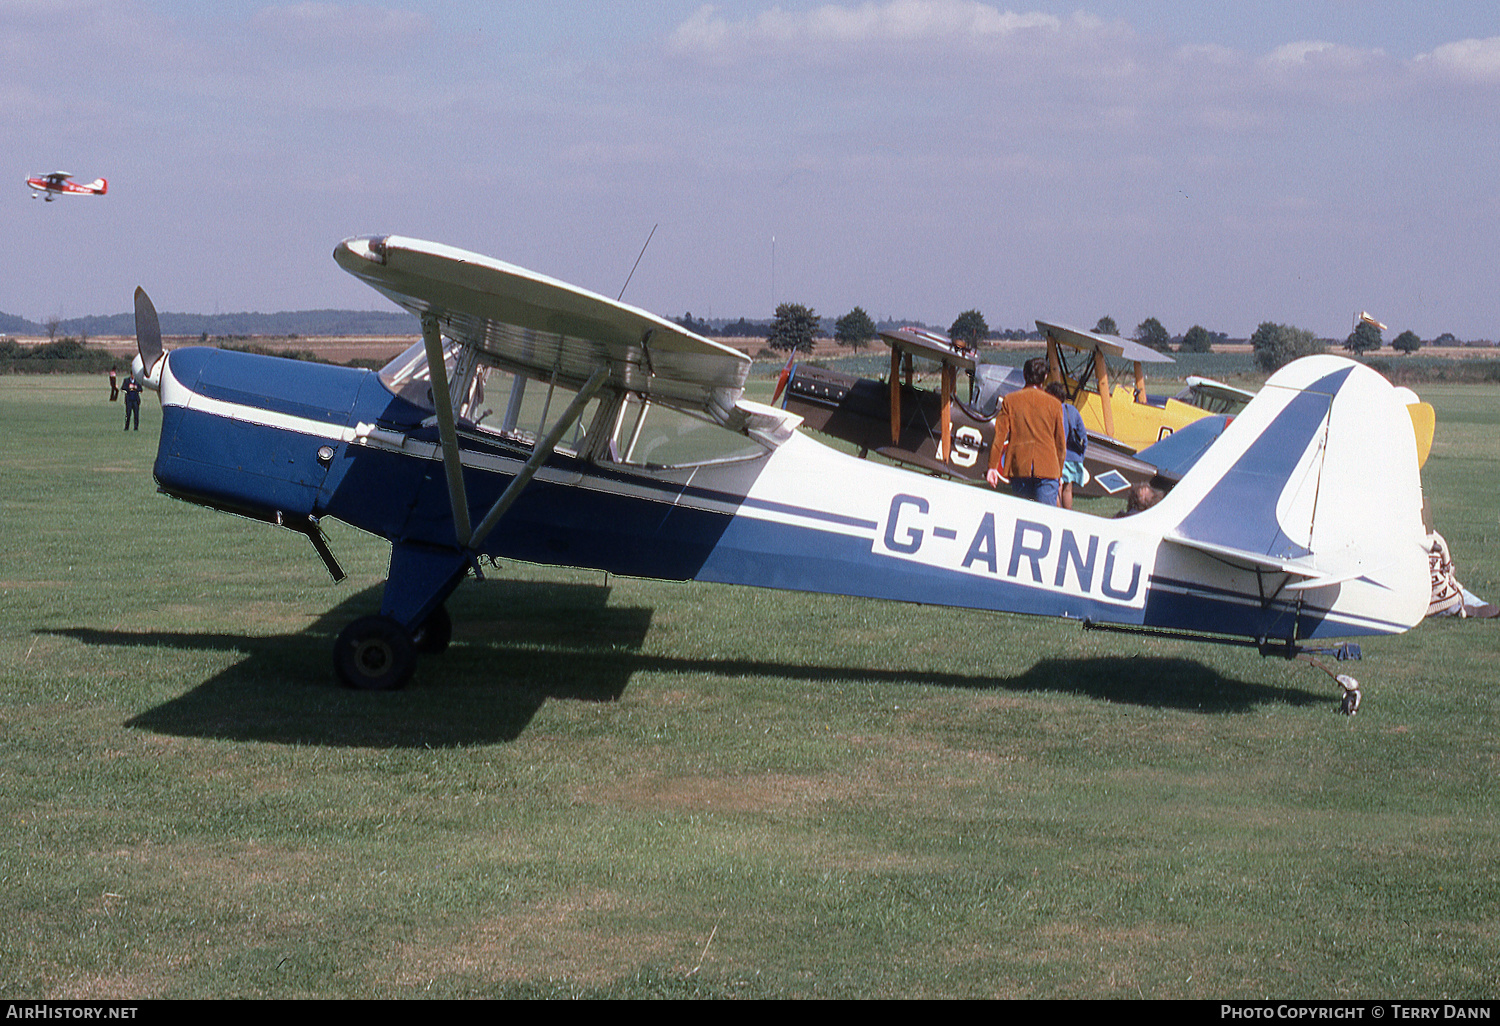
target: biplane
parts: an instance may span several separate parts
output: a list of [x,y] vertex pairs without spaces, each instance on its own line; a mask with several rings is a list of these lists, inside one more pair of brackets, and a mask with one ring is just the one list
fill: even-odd
[[[984,482],[997,407],[1003,396],[1024,386],[1020,368],[980,362],[974,353],[931,330],[908,327],[880,332],[891,352],[890,371],[885,381],[864,379],[836,370],[808,364],[789,365],[773,401],[802,418],[805,428],[858,446],[861,455],[875,454],[915,469],[978,483]],[[1089,443],[1085,458],[1085,482],[1074,487],[1077,494],[1096,498],[1123,493],[1134,484],[1148,483],[1164,490],[1176,482],[1161,479],[1155,466],[1134,456],[1134,450],[1089,426]],[[938,389],[921,388],[913,379],[916,366],[938,367]]]
[[[164,414],[154,476],[167,495],[303,533],[336,579],[342,573],[320,527],[330,517],[389,540],[392,554],[378,614],[355,619],[338,634],[332,658],[338,678],[357,689],[398,688],[452,637],[447,603],[462,582],[496,558],[597,569],[623,575],[726,583],[1076,619],[1100,627],[1256,646],[1266,653],[1305,655],[1313,641],[1406,631],[1424,617],[1430,594],[1415,447],[1401,400],[1381,375],[1341,357],[1311,357],[1281,370],[1160,503],[1137,516],[1113,520],[1055,508],[834,451],[801,432],[795,414],[744,397],[750,358],[652,314],[496,260],[433,243],[384,235],[347,239],[333,253],[339,265],[421,319],[422,340],[377,373],[198,346],[164,352],[153,304],[137,289],[137,378],[159,392]],[[1345,708],[1359,691],[1345,678]]]
[[[1037,320],[1037,326],[1046,341],[1050,380],[1061,380],[1089,430],[1112,439],[1134,452],[1156,443],[1179,428],[1206,415],[1206,408],[1171,397],[1152,397],[1147,391],[1146,364],[1173,364],[1173,357],[1135,341]],[[1128,364],[1134,375],[1130,385],[1111,380],[1109,365],[1111,360]]]
[[58,171],[47,174],[28,177],[27,184],[33,191],[32,199],[43,196],[46,202],[52,202],[57,195],[105,195],[108,190],[108,181],[101,177],[90,183],[84,184],[71,181],[74,176],[70,173]]
[[[805,428],[857,446],[862,457],[874,454],[924,472],[983,484],[994,433],[994,418],[1001,396],[1024,386],[1020,368],[981,362],[976,354],[933,330],[908,327],[879,333],[891,352],[890,372],[885,380],[865,379],[835,369],[788,361],[772,401],[803,418]],[[1082,483],[1075,486],[1075,494],[1093,498],[1121,495],[1141,483],[1163,492],[1174,486],[1184,465],[1177,446],[1171,464],[1153,460],[1147,453],[1176,432],[1211,416],[1232,415],[1245,407],[1254,393],[1199,376],[1187,376],[1184,388],[1171,397],[1148,394],[1144,365],[1174,362],[1172,357],[1130,340],[1037,321],[1045,341],[1050,381],[1061,382],[1083,419],[1089,438]],[[1433,409],[1403,389],[1423,465],[1431,446],[1435,424]],[[915,366],[938,367],[937,388],[924,388],[914,382]],[[1110,363],[1122,364],[1132,377],[1132,387],[1111,383]],[[1195,431],[1194,438],[1216,437],[1219,430]]]

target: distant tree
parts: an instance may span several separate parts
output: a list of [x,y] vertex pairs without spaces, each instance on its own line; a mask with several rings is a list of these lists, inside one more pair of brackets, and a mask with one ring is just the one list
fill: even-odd
[[1135,341],[1161,352],[1167,352],[1170,348],[1170,336],[1159,320],[1153,317],[1149,317],[1136,327],[1135,336]]
[[852,311],[841,318],[835,324],[834,338],[839,344],[856,349],[863,349],[877,336],[876,325],[869,315],[860,307],[856,306]]
[[971,349],[976,348],[989,337],[989,328],[982,314],[976,309],[961,313],[951,326],[948,333],[950,338]]
[[1215,336],[1200,325],[1193,325],[1183,337],[1179,348],[1180,352],[1199,353],[1207,353],[1212,351],[1212,346]]
[[784,303],[777,306],[775,318],[768,335],[768,346],[774,350],[807,352],[811,350],[819,328],[819,320],[813,309],[801,304]]
[[1451,333],[1445,332],[1436,337],[1431,344],[1434,346],[1455,346],[1460,344],[1458,339]]
[[1414,332],[1410,330],[1406,330],[1392,341],[1392,348],[1409,356],[1420,348],[1422,344],[1420,337]]
[[1118,336],[1119,331],[1115,321],[1112,317],[1107,315],[1100,318],[1093,329],[1094,333]]
[[1383,345],[1380,328],[1362,319],[1344,342],[1343,348],[1353,352],[1357,355],[1367,352],[1377,350]]
[[1287,325],[1263,322],[1250,339],[1256,362],[1261,369],[1269,373],[1294,360],[1304,356],[1320,354],[1326,351],[1326,345],[1310,332]]
[[48,317],[44,323],[45,328],[49,341],[55,341],[60,330],[61,320],[59,317]]
[[711,327],[707,322],[695,320],[690,311],[681,318],[674,318],[675,323],[696,334],[707,336],[711,332]]
[[764,322],[748,322],[743,316],[736,321],[726,325],[721,329],[723,337],[765,338],[769,327]]

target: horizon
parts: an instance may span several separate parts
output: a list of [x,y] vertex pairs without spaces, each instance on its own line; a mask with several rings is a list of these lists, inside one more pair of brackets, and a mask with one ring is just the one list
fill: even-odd
[[[319,308],[270,312],[238,311],[210,314],[181,311],[158,311],[163,322],[173,318],[204,320],[246,318],[294,318],[321,315],[387,317],[394,320],[415,320],[415,316],[403,310],[367,310],[351,308]],[[1040,333],[1033,323],[1032,327],[990,326],[988,340],[994,342],[1040,342]],[[133,310],[116,314],[90,315],[59,320],[56,333],[66,337],[73,327],[91,321],[133,320]],[[752,325],[770,325],[775,317],[736,317],[693,318],[696,322],[722,328],[743,322]],[[881,331],[897,326],[919,327],[946,333],[949,327],[925,323],[915,318],[879,318],[874,320]],[[1242,336],[1219,331],[1206,325],[1191,325],[1204,328],[1217,337],[1214,344],[1244,345],[1248,343],[1253,332]],[[12,317],[26,321],[38,331],[20,337],[41,340],[47,333],[49,325],[0,311],[0,324]],[[1496,345],[1488,335],[1468,338],[1455,335],[1455,341],[1462,346]],[[86,332],[89,338],[132,338],[133,331]],[[307,337],[355,337],[370,332],[358,332],[349,334],[312,332]],[[274,338],[289,337],[284,333],[266,332],[222,337],[255,337]],[[1336,345],[1342,344],[1349,336],[1316,336],[1318,341]],[[818,314],[820,325],[830,328],[840,315]],[[1381,332],[1381,348],[1389,348],[1397,334]],[[691,310],[680,314],[660,315],[679,323],[692,316]],[[164,336],[181,337],[202,331],[163,331]],[[1172,343],[1180,343],[1187,330],[1169,332]],[[1025,339],[1003,339],[998,336],[1017,332],[1025,333]],[[1424,345],[1432,344],[1445,333],[1421,339]],[[17,337],[14,331],[0,329],[0,337]],[[418,329],[390,337],[419,336]],[[1122,331],[1119,337],[1133,338],[1135,333]],[[831,338],[829,333],[818,338]]]

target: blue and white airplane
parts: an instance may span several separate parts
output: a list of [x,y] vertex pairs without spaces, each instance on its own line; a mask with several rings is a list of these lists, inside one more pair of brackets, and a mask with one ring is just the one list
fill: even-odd
[[[578,567],[649,578],[708,581],[1077,619],[1096,626],[1250,645],[1290,657],[1325,639],[1400,633],[1421,622],[1430,599],[1416,447],[1404,401],[1382,376],[1342,357],[1309,357],[1280,370],[1168,495],[1147,511],[1118,520],[1043,506],[991,490],[844,455],[799,433],[797,415],[743,398],[749,358],[644,311],[489,258],[432,243],[388,236],[346,239],[333,252],[338,264],[420,318],[424,339],[377,373],[194,346],[164,353],[152,302],[137,289],[138,379],[159,392],[164,414],[154,477],[167,494],[306,534],[335,578],[343,576],[318,526],[326,516],[391,540],[392,552],[380,613],[349,623],[334,645],[336,674],[354,688],[383,689],[404,685],[422,654],[442,651],[452,630],[445,602],[485,556]],[[1357,683],[1344,676],[1346,711],[1358,705]]]

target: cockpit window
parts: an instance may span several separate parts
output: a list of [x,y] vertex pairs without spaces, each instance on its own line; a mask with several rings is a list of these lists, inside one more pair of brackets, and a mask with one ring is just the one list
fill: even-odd
[[[557,451],[572,455],[590,455],[590,430],[601,433],[591,457],[640,467],[661,468],[687,467],[748,459],[764,455],[765,447],[745,434],[727,428],[700,411],[685,410],[633,394],[622,396],[607,390],[594,397],[557,445]],[[457,426],[461,430],[493,435],[524,446],[533,447],[558,421],[578,393],[574,390],[543,378],[514,374],[485,361],[486,356],[445,338],[444,357]],[[380,370],[380,379],[390,391],[419,407],[435,410],[425,345],[418,341]]]
[[701,413],[686,411],[631,395],[622,401],[608,449],[610,458],[617,462],[634,465],[658,467],[680,467],[748,459],[762,455],[765,450],[759,443],[742,434],[730,430]]
[[[512,374],[481,361],[482,357],[458,343],[444,339],[444,360],[458,429],[497,435],[522,445],[533,446],[559,418],[575,397],[577,391],[545,381]],[[388,389],[405,400],[426,409],[435,411],[431,378],[424,342],[417,342],[382,368],[378,375]],[[599,402],[597,398],[588,404],[574,425],[557,445],[558,451],[571,454],[581,453]]]
[[[498,435],[525,445],[533,445],[554,426],[576,397],[576,390],[542,380],[508,373],[498,367],[478,366],[470,377],[467,390],[457,412],[460,421],[480,431]],[[598,411],[600,400],[596,395],[584,408],[581,414],[557,444],[557,451],[575,455],[583,453],[588,439],[588,431]]]

